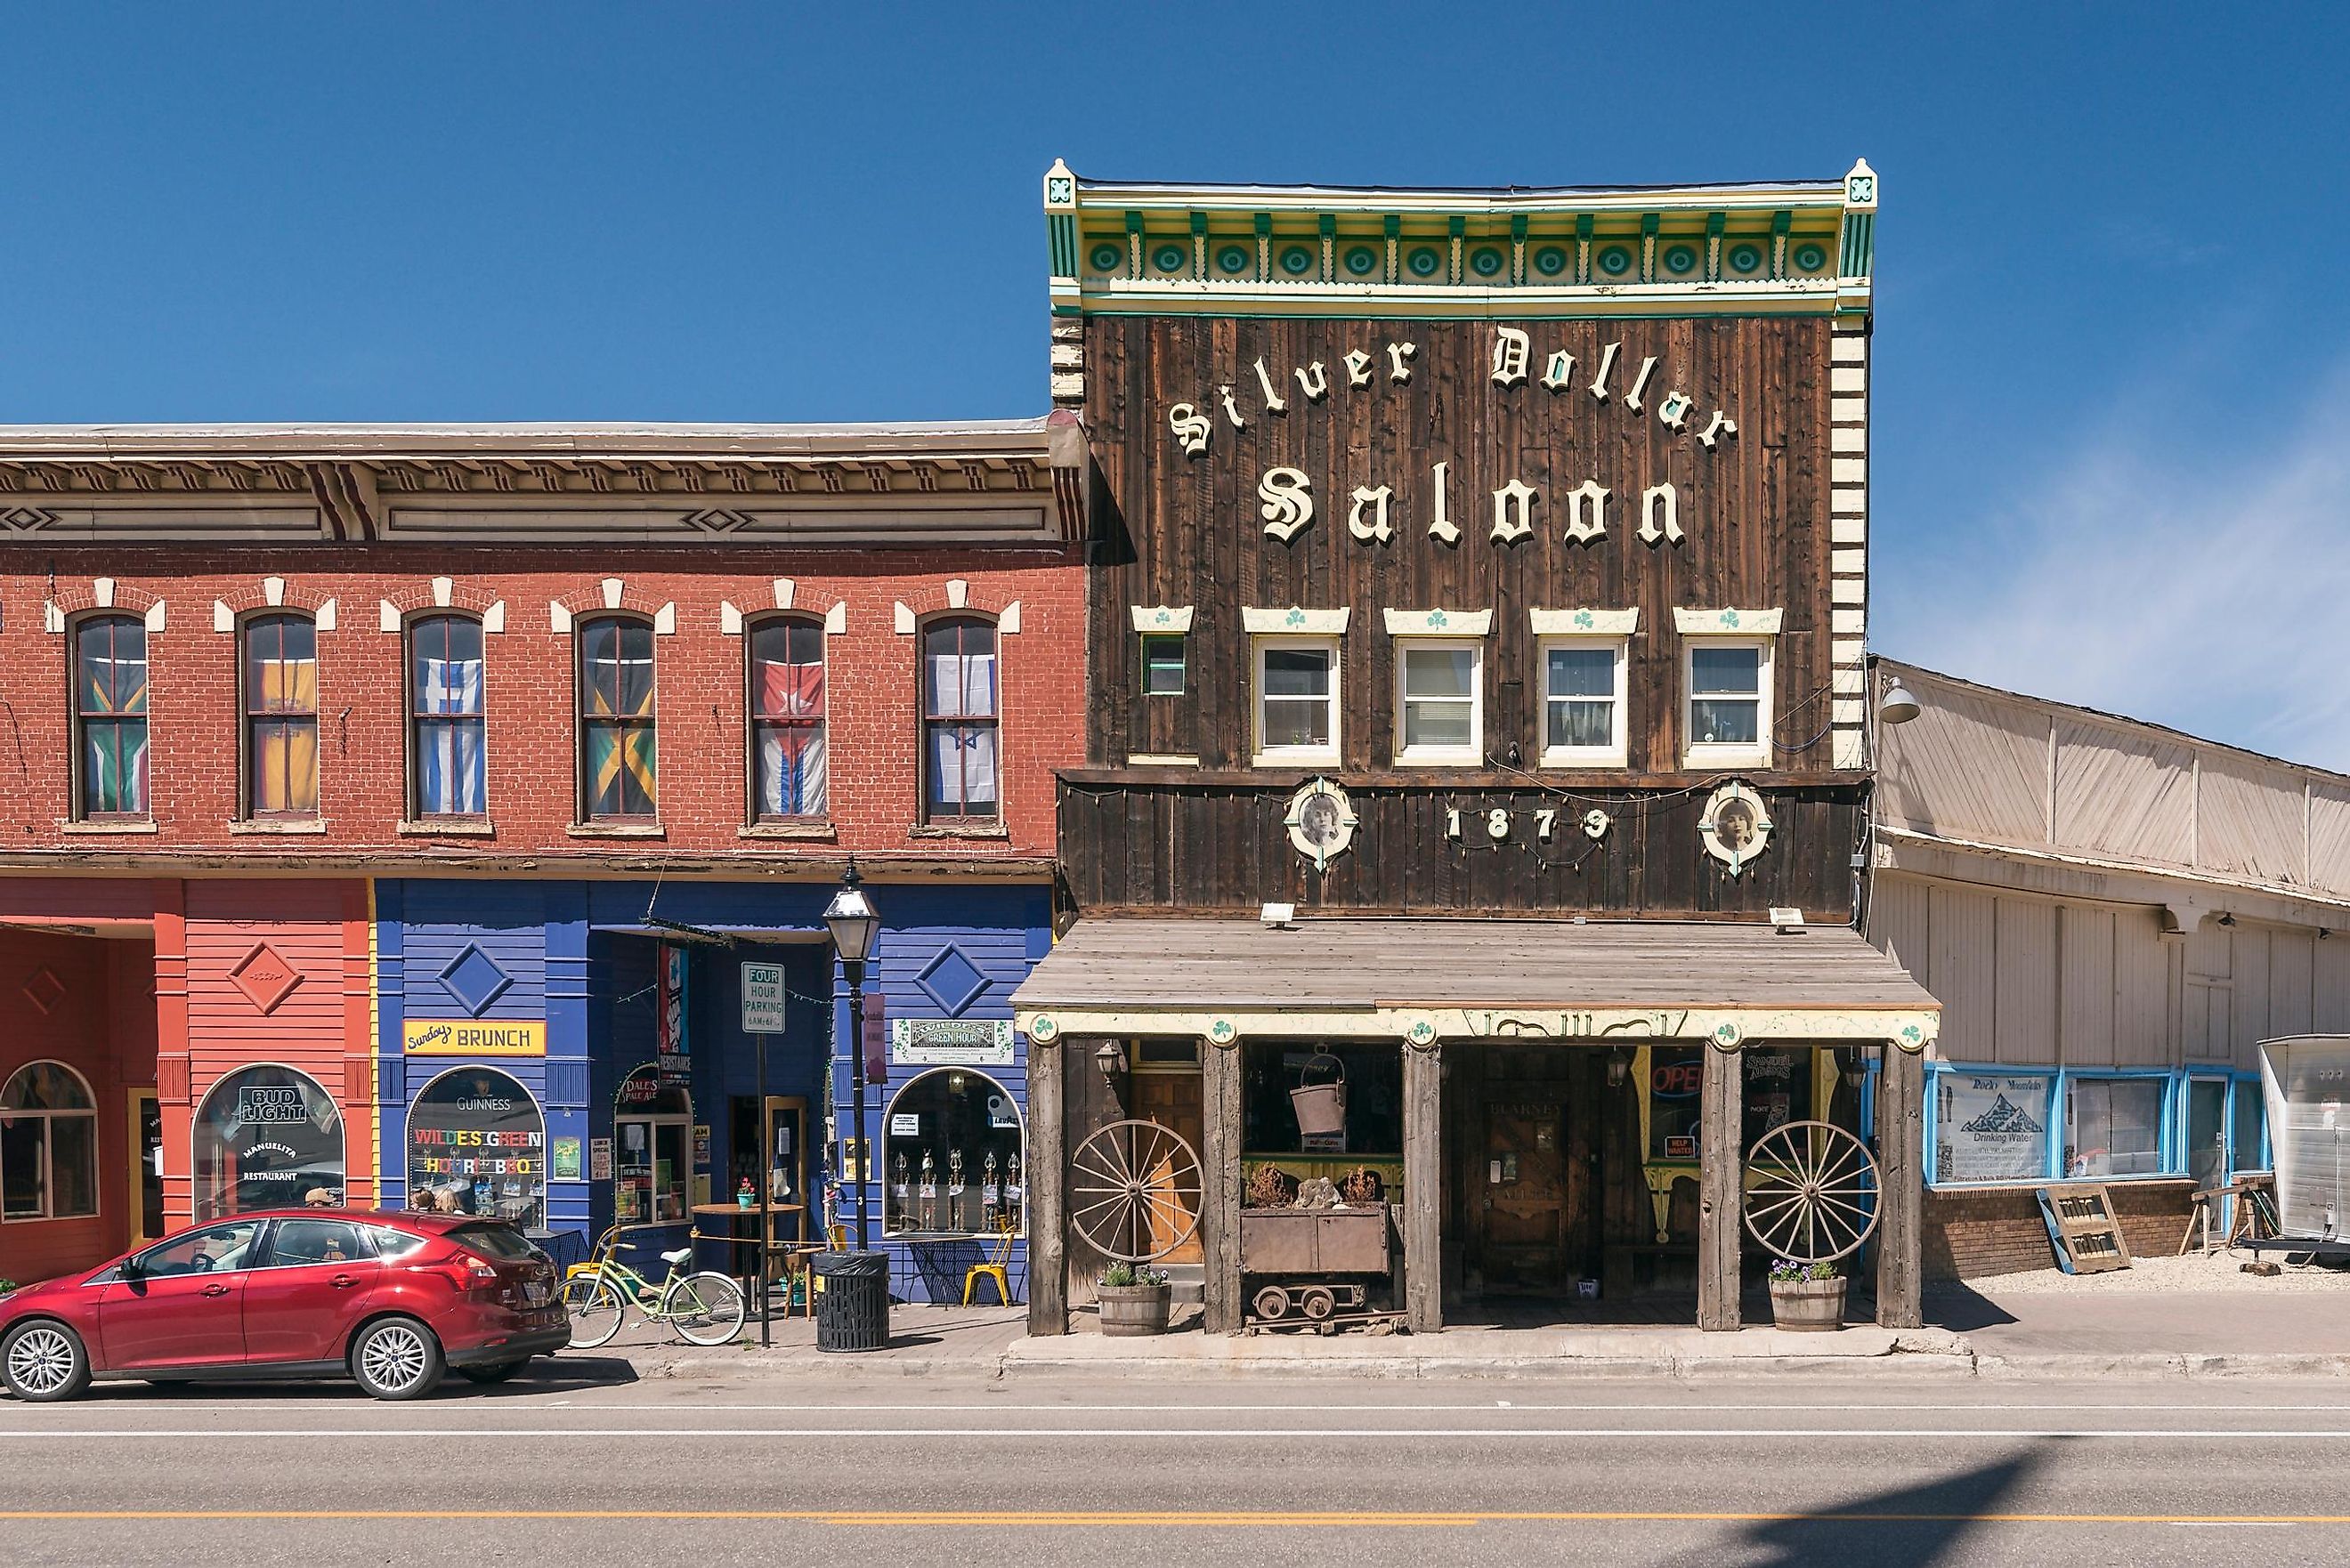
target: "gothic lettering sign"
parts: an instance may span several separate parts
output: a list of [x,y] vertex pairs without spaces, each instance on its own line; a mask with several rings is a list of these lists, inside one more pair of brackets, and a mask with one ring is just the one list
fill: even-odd
[[[1341,498],[1336,479],[1286,463],[1263,466],[1250,480],[1264,535],[1286,544],[1343,505],[1347,536],[1377,548],[1414,529],[1449,547],[1477,533],[1494,546],[1518,545],[1545,525],[1571,543],[1588,545],[1628,536],[1655,550],[1683,544],[1685,496],[1707,479],[1707,459],[1727,459],[1740,431],[1736,418],[1718,405],[1700,418],[1698,399],[1659,353],[1626,356],[1623,337],[1602,324],[1561,323],[1545,326],[1539,378],[1529,374],[1538,352],[1534,329],[1507,326],[1490,327],[1490,382],[1520,404],[1528,438],[1551,447],[1544,485],[1528,483],[1515,456],[1506,452],[1471,467],[1450,459],[1408,464],[1403,459],[1367,462]],[[1357,346],[1346,350],[1336,392],[1328,367],[1320,358],[1277,374],[1259,354],[1243,376],[1218,383],[1212,399],[1175,401],[1165,409],[1164,426],[1174,449],[1189,460],[1211,456],[1219,426],[1238,433],[1258,420],[1339,421],[1339,403],[1411,383],[1419,345],[1409,339],[1383,342],[1383,357]],[[1570,486],[1559,481],[1558,452],[1542,418],[1546,402],[1581,400],[1613,409],[1620,421],[1652,421],[1679,460],[1669,477],[1634,485],[1627,475],[1590,473]]]

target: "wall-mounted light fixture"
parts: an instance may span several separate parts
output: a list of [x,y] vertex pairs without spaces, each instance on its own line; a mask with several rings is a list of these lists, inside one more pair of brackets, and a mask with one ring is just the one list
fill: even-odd
[[2223,928],[2233,928],[2237,922],[2231,913],[2222,912],[2218,918],[2217,923]]
[[1607,1063],[1607,1080],[1610,1088],[1621,1088],[1627,1080],[1631,1061],[1631,1052],[1620,1046],[1611,1049]]
[[1898,725],[1918,718],[1922,711],[1918,700],[1898,678],[1887,675],[1884,680],[1877,712],[1880,722],[1888,725]]
[[1124,1050],[1116,1041],[1106,1041],[1097,1048],[1094,1057],[1096,1064],[1106,1082],[1113,1081],[1127,1064]]

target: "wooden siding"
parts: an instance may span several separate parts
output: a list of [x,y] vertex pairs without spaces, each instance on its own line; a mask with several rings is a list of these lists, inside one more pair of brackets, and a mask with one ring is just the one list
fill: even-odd
[[2258,1068],[2258,1041],[2291,1033],[2350,1031],[2350,940],[2310,928],[2209,921],[2186,937],[2164,937],[2156,909],[1996,890],[1894,872],[1879,874],[1871,889],[1870,940],[1893,956],[1944,1004],[1938,1058],[1970,1064],[2131,1068],[2210,1064],[2247,1071]]
[[[1754,913],[1775,902],[1831,918],[1847,913],[1858,774],[1831,767],[1831,326],[1825,319],[1475,323],[1118,317],[1086,321],[1087,420],[1098,462],[1090,611],[1089,770],[1065,774],[1060,829],[1071,888],[1081,909],[1250,909],[1269,898],[1333,909]],[[1704,859],[1695,828],[1711,777],[1682,774],[1683,650],[1675,607],[1783,611],[1772,650],[1773,767],[1741,771],[1769,796],[1778,830],[1762,862],[1734,882]],[[1253,767],[1253,658],[1243,608],[1349,608],[1340,655],[1337,777],[1364,817],[1354,853],[1318,875],[1290,847],[1279,820],[1303,773]],[[1541,670],[1530,608],[1638,609],[1627,667],[1627,769],[1541,775]],[[1382,610],[1492,613],[1482,648],[1482,769],[1398,765],[1397,647]],[[1144,696],[1133,610],[1162,605],[1192,609],[1183,696]],[[1307,476],[1315,516],[1286,543],[1266,534],[1257,483],[1280,466]],[[1530,535],[1510,545],[1493,539],[1493,492],[1514,480],[1534,488]],[[1567,540],[1568,493],[1593,478],[1610,491],[1604,539]],[[1470,820],[1498,805],[1517,815],[1503,850],[1444,838],[1448,808]],[[1391,486],[1388,543],[1359,540],[1347,528],[1355,487]],[[1675,485],[1681,543],[1639,539],[1643,490]],[[1534,345],[1527,379],[1505,388],[1492,377],[1499,327],[1523,328]],[[1186,455],[1167,422],[1176,404],[1191,403],[1212,421],[1206,451]],[[1617,823],[1581,867],[1572,821],[1596,804]],[[1430,536],[1435,464],[1443,463],[1455,544]],[[1575,385],[1555,392],[1539,384],[1548,354],[1562,348],[1576,358]],[[1698,400],[1683,431],[1667,429],[1655,412],[1675,389]],[[1196,757],[1200,774],[1128,769],[1134,755]],[[1331,383],[1326,400],[1307,400],[1292,372],[1321,363]],[[1710,451],[1695,440],[1718,406],[1740,427]],[[1607,344],[1619,344],[1607,401],[1586,390]],[[1534,810],[1558,809],[1558,836],[1532,848]],[[1413,343],[1409,382],[1391,379],[1387,345]],[[1367,385],[1351,386],[1344,361],[1351,348],[1375,357]],[[1623,400],[1648,356],[1659,367],[1638,410]],[[1288,408],[1269,412],[1255,376],[1260,358]],[[1246,425],[1236,430],[1219,404],[1227,385]],[[1698,793],[1647,803],[1640,791]]]

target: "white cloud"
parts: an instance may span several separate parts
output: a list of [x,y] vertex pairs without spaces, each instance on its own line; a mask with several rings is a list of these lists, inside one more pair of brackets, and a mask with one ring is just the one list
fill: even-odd
[[1967,592],[1933,569],[1934,581],[1883,581],[1877,625],[1887,651],[1970,680],[2166,723],[2210,738],[2317,765],[2350,771],[2350,374],[2339,374],[2272,439],[2231,453],[2199,452],[2116,431],[2090,437],[2077,457],[2007,513],[1984,514],[1975,535],[1987,547],[1970,567],[1980,586]]

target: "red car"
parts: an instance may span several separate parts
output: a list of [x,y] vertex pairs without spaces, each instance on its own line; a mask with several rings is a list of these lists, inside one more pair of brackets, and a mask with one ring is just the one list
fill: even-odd
[[379,1399],[413,1399],[432,1391],[450,1366],[475,1383],[501,1382],[533,1356],[563,1348],[570,1335],[553,1263],[509,1224],[469,1217],[306,1208],[248,1213],[195,1227],[92,1270],[0,1295],[0,1379],[21,1398],[47,1402],[78,1396],[94,1377],[171,1381],[348,1376]]

